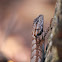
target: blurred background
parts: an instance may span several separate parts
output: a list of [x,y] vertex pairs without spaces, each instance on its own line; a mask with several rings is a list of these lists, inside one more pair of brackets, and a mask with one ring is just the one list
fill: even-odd
[[56,0],[0,0],[0,52],[2,52],[5,56],[5,57],[15,60],[16,62],[20,61],[18,62],[30,62],[31,50],[31,43],[32,39],[31,36],[32,34],[31,35],[32,30],[32,26],[34,19],[40,15],[40,14],[44,15],[44,29],[46,29],[49,25],[51,18],[53,18],[55,10],[55,6]]

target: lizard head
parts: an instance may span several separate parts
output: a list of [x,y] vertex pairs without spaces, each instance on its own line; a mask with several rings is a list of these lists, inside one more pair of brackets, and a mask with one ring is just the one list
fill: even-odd
[[34,27],[34,32],[35,34],[33,35],[37,36],[41,35],[43,31],[43,26],[44,16],[43,15],[39,15],[39,17],[37,17],[34,21],[33,26],[34,24],[33,29]]

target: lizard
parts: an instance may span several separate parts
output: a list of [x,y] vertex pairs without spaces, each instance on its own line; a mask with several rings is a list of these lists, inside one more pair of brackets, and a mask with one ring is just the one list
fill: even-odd
[[33,24],[32,37],[32,52],[31,56],[32,54],[31,58],[31,62],[41,62],[42,56],[42,49],[40,45],[40,42],[44,42],[42,41],[41,40],[40,35],[42,34],[43,30],[43,23],[44,19],[43,21],[43,15],[41,15],[35,19]]
[[50,26],[47,28],[48,29],[44,31],[43,28],[44,19],[42,18],[44,18],[43,15],[41,15],[35,19],[33,24],[32,37],[32,52],[31,57],[32,55],[31,60],[31,62],[44,62],[45,58],[44,56],[45,54],[45,47],[44,49],[45,42],[45,38],[48,32],[53,28],[51,26],[52,20],[51,18]]

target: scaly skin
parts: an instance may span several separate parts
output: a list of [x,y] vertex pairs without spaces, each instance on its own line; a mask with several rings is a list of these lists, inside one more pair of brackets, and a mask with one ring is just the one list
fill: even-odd
[[42,56],[42,47],[40,46],[40,42],[44,43],[43,42],[42,40],[41,42],[41,38],[40,35],[42,34],[43,30],[43,15],[41,15],[37,18],[36,18],[33,24],[32,39],[32,53],[31,62],[41,62]]
[[32,37],[32,53],[31,62],[44,62],[45,57],[43,56],[45,55],[44,52],[45,52],[44,47],[45,38],[47,34],[52,28],[51,25],[52,21],[51,19],[50,25],[47,30],[43,31],[43,16],[41,15],[37,18],[36,18],[33,24]]

